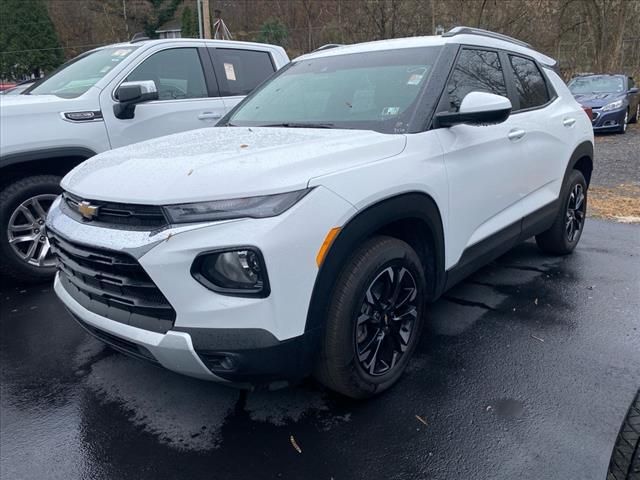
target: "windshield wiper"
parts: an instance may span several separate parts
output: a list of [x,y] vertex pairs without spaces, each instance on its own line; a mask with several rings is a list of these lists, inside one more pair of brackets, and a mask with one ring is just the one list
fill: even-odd
[[334,128],[335,124],[331,123],[314,123],[292,122],[285,123],[272,124],[262,125],[259,126],[263,127],[274,127],[295,128],[324,128],[329,129]]

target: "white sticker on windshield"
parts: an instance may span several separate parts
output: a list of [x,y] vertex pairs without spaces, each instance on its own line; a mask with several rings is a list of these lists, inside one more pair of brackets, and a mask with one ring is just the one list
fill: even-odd
[[419,74],[413,73],[409,78],[407,82],[407,85],[418,85],[421,81],[424,75],[423,74]]
[[236,81],[236,77],[234,68],[233,64],[229,63],[224,63],[225,74],[227,79],[229,80]]
[[120,49],[118,50],[117,50],[112,53],[112,56],[117,57],[124,57],[128,55],[131,51],[131,49]]
[[391,116],[396,115],[399,113],[400,109],[400,107],[384,107],[382,111],[382,116]]

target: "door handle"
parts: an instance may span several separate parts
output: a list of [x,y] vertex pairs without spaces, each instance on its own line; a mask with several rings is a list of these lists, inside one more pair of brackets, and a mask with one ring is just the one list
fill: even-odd
[[519,129],[513,129],[515,130],[511,130],[508,134],[508,139],[512,141],[515,141],[520,139],[525,136],[526,132],[525,130]]
[[576,120],[575,118],[565,118],[563,121],[563,125],[566,127],[571,127],[575,124]]
[[212,112],[204,112],[198,115],[198,120],[217,120],[221,118],[222,116],[223,115]]

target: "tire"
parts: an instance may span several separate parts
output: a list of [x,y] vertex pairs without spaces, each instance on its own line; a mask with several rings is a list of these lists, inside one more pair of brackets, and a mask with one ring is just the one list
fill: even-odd
[[[389,388],[398,381],[416,347],[421,332],[425,299],[426,283],[423,267],[416,253],[407,243],[391,237],[377,236],[365,242],[351,257],[338,278],[330,301],[323,341],[314,374],[319,381],[330,389],[355,399],[368,398]],[[384,305],[396,305],[382,313]],[[391,291],[402,292],[394,296]],[[393,288],[400,282],[398,290]]]
[[640,389],[634,399],[620,428],[612,453],[608,470],[607,480],[640,480]]
[[619,135],[620,134],[625,134],[627,130],[628,125],[630,122],[630,113],[628,108],[625,113],[625,116],[623,120],[622,124],[618,130]]
[[[583,232],[586,219],[587,203],[587,185],[583,174],[577,170],[572,170],[569,175],[566,183],[561,190],[559,211],[553,224],[548,230],[540,234],[535,237],[538,246],[543,252],[556,255],[566,255],[571,253],[577,245]],[[578,208],[571,208],[575,205],[576,193],[576,189],[582,192],[583,198],[582,202]],[[569,219],[573,222],[574,234],[570,233]]]
[[[55,272],[55,263],[49,253],[46,257],[40,258],[40,254],[45,248],[48,252],[48,241],[45,234],[44,225],[44,219],[51,203],[62,191],[59,185],[61,178],[53,175],[38,175],[24,178],[8,185],[0,192],[0,272],[4,275],[26,283],[37,283],[51,279]],[[23,259],[19,253],[28,254],[31,248],[35,248],[33,252],[27,259]],[[28,236],[37,239],[33,241],[15,241]],[[27,214],[17,210],[22,206],[28,210]]]

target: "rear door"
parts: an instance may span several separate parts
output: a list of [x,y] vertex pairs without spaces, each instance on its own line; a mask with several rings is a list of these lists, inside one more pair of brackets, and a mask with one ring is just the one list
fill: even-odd
[[[112,148],[170,134],[214,125],[225,113],[224,101],[220,98],[213,68],[204,44],[190,43],[189,46],[177,46],[154,50],[134,65],[120,78],[101,93],[101,104],[108,130]],[[118,86],[123,82],[150,80],[156,84],[159,97],[157,101],[146,102],[136,105],[134,119],[117,119],[113,112],[114,96]]]
[[254,89],[276,71],[276,64],[268,51],[231,48],[221,48],[209,47],[208,49],[214,68],[220,89],[220,94],[228,111],[232,108]]
[[558,197],[566,166],[571,153],[571,148],[577,143],[571,138],[576,136],[576,125],[579,115],[584,115],[584,111],[572,102],[565,102],[559,99],[551,84],[545,78],[539,65],[533,59],[517,54],[505,53],[503,57],[512,92],[513,111],[510,117],[513,125],[525,133],[522,139],[523,155],[515,161],[523,176],[522,207],[524,217],[546,206],[551,207]]
[[[444,149],[445,161],[450,188],[449,231],[450,246],[454,263],[466,249],[501,231],[499,243],[507,243],[516,239],[520,233],[520,220],[523,215],[518,203],[521,198],[523,177],[521,158],[523,152],[518,130],[508,120],[500,124],[483,126],[460,125],[435,130]],[[459,54],[439,107],[440,111],[458,111],[463,98],[470,92],[477,91],[492,93],[507,97],[507,91],[503,65],[498,52],[493,50],[465,47]]]

